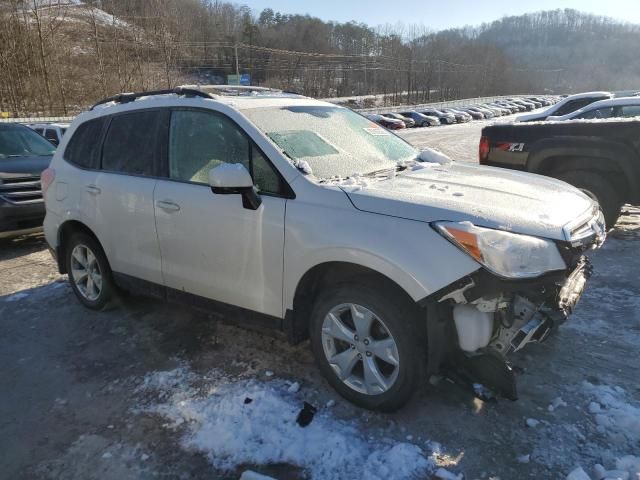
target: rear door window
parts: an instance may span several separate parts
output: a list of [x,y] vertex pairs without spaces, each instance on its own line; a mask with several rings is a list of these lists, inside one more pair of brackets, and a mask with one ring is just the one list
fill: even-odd
[[102,169],[110,172],[149,176],[158,176],[163,144],[165,140],[169,114],[169,110],[143,110],[129,113],[114,115],[111,119],[105,139],[102,154]]
[[627,117],[636,117],[640,116],[640,104],[638,105],[628,105],[622,106],[622,115],[620,116]]
[[577,116],[574,118],[585,119],[602,119],[611,118],[615,116],[613,107],[605,107],[607,108],[594,109]]
[[605,98],[598,97],[596,98],[586,98],[573,100],[568,102],[557,110],[553,115],[556,116],[561,116],[573,112],[593,103],[596,101],[602,100]]
[[65,160],[79,167],[89,169],[98,169],[100,164],[100,154],[101,142],[106,121],[106,117],[102,117],[85,122],[78,126],[68,143],[63,156]]

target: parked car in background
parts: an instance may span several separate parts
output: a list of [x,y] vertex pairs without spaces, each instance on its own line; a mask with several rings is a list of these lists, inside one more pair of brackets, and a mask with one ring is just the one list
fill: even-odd
[[535,104],[532,103],[521,99],[519,98],[509,98],[508,100],[519,105],[521,105],[525,107],[526,111],[530,111],[536,109]]
[[486,109],[480,106],[469,106],[466,110],[471,110],[479,113],[482,114],[484,119],[491,119],[495,117],[495,113],[488,109]]
[[308,339],[321,374],[345,398],[364,408],[388,411],[402,407],[420,385],[446,368],[462,368],[470,379],[512,399],[518,398],[514,374],[507,361],[511,353],[548,337],[570,315],[582,293],[591,268],[584,252],[605,240],[596,203],[574,187],[539,176],[454,162],[438,152],[420,150],[349,109],[296,95],[253,89],[251,94],[224,98],[219,87],[185,88],[170,91],[122,95],[103,101],[75,119],[42,179],[46,203],[45,236],[79,303],[98,311],[113,302],[117,286],[203,310],[220,312],[228,318],[280,329],[293,344]]
[[507,109],[508,109],[511,114],[520,112],[521,111],[525,111],[525,108],[505,101],[496,101],[495,104]]
[[49,124],[45,123],[40,123],[38,124],[28,124],[27,126],[32,129],[55,145],[59,145],[69,125],[65,123],[53,123]]
[[527,109],[524,105],[520,105],[515,103],[504,100],[500,101],[500,103],[511,109],[512,113],[525,112],[527,111]]
[[476,110],[471,107],[459,107],[460,110],[464,112],[469,114],[474,120],[480,120],[485,119],[485,115],[481,112]]
[[491,109],[491,110],[496,112],[498,116],[510,115],[511,113],[510,109],[508,109],[502,106],[498,105],[494,103],[488,103],[483,105],[486,106],[484,107]]
[[545,175],[564,181],[582,190],[600,204],[608,227],[614,226],[620,214],[621,206],[625,203],[640,204],[640,119],[629,118],[598,121],[584,121],[540,122],[531,124],[524,122],[491,125],[483,129],[479,149],[479,162],[484,165],[507,168]]
[[535,97],[527,97],[527,99],[532,100],[533,100],[540,103],[542,107],[543,106],[550,106],[552,103],[550,99],[541,97],[537,97],[533,96]]
[[525,101],[533,104],[536,109],[539,108],[541,108],[545,105],[541,102],[531,97],[527,97],[522,99]]
[[548,121],[562,121],[574,119],[596,119],[623,118],[640,117],[640,97],[621,97],[595,102],[574,112],[561,116],[551,116],[546,119]]
[[406,128],[405,123],[401,120],[393,118],[386,117],[382,115],[378,114],[366,114],[366,118],[382,126],[391,130],[394,130]]
[[452,108],[445,108],[441,109],[442,112],[447,113],[454,115],[455,118],[457,123],[463,123],[468,122],[472,120],[472,118],[468,113],[456,110]]
[[56,147],[32,130],[22,125],[0,123],[0,233],[5,234],[9,232],[14,233],[42,226],[45,212],[42,195],[40,178],[41,172],[47,168]]
[[401,113],[401,115],[411,118],[416,122],[416,126],[422,127],[433,126],[437,126],[441,124],[439,119],[435,117],[426,115],[415,111],[406,111]]
[[384,113],[380,115],[387,117],[388,118],[396,119],[402,121],[405,125],[406,128],[412,128],[416,126],[416,122],[410,117],[408,117],[398,113]]
[[441,124],[456,124],[456,119],[454,115],[449,113],[444,112],[434,108],[430,108],[423,110],[419,111],[425,115],[432,116],[438,118]]
[[516,120],[521,122],[540,121],[546,120],[550,116],[562,116],[575,111],[597,101],[613,98],[613,94],[609,92],[588,92],[579,94],[568,96],[552,106],[542,111],[531,114],[519,116]]

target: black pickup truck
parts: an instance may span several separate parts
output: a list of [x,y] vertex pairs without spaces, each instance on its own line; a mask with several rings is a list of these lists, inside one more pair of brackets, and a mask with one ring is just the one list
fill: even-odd
[[608,227],[613,227],[619,217],[621,206],[625,203],[640,204],[640,119],[613,119],[596,121],[574,121],[496,124],[483,128],[479,148],[479,164],[513,169],[545,175],[565,181],[579,188],[599,202],[603,211]]

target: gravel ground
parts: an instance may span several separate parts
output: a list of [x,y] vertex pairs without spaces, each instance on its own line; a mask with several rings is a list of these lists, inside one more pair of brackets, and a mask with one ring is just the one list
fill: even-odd
[[[406,408],[394,414],[376,414],[355,408],[338,397],[318,375],[307,344],[291,347],[275,333],[245,330],[174,306],[160,305],[141,298],[127,298],[114,310],[98,314],[82,308],[54,266],[40,234],[0,241],[0,453],[0,479],[238,478],[247,468],[281,479],[308,478],[339,478],[363,463],[362,478],[371,478],[374,466],[385,479],[401,477],[400,465],[426,458],[430,467],[413,472],[415,478],[432,478],[438,466],[470,478],[518,478],[561,479],[580,464],[589,474],[597,463],[611,470],[624,455],[640,455],[640,355],[640,287],[635,280],[640,266],[640,210],[629,206],[602,250],[592,255],[596,271],[574,317],[544,344],[530,347],[513,359],[522,372],[519,376],[520,401],[482,402],[466,386],[445,380],[425,384]],[[415,144],[428,144],[451,154],[469,157],[479,134],[479,122],[457,126],[403,132]],[[278,425],[289,425],[304,400],[318,407],[316,443],[304,444],[309,438]],[[253,395],[259,420],[247,426],[229,401],[243,397],[245,389]],[[226,451],[215,438],[223,434],[231,435],[223,444],[241,443],[235,451]],[[336,430],[345,444],[324,442]],[[288,457],[287,442],[299,448]],[[401,445],[405,450],[383,451],[391,445]],[[320,450],[343,456],[316,455]],[[464,139],[448,131],[465,131]]]

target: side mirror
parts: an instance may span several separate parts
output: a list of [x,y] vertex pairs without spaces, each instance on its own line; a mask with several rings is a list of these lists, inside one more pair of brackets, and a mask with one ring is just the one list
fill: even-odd
[[244,208],[255,210],[259,208],[262,202],[260,197],[254,188],[253,181],[250,174],[242,164],[235,164],[223,163],[209,171],[209,184],[214,194],[241,194]]

